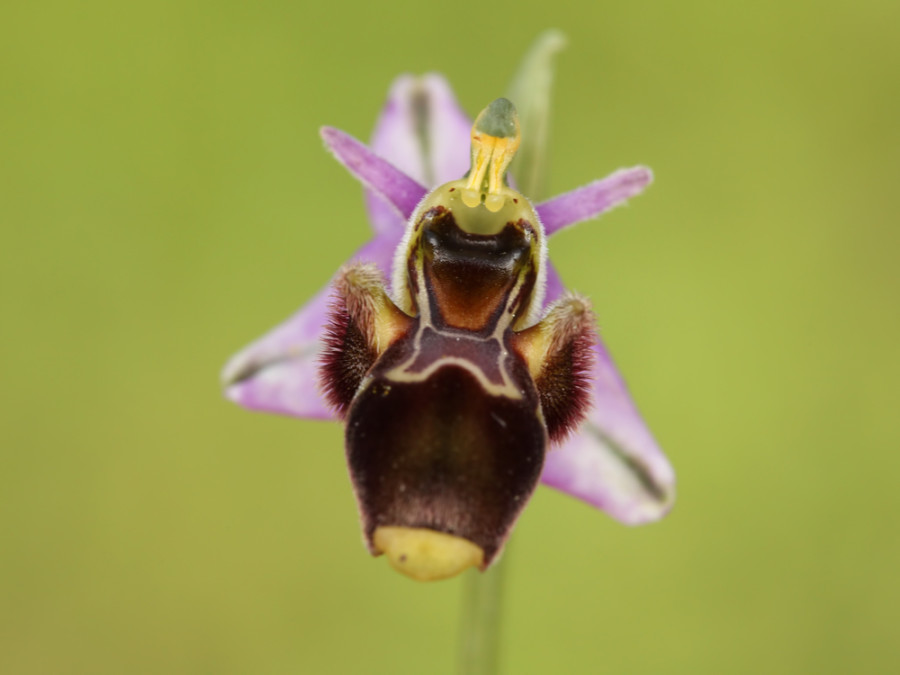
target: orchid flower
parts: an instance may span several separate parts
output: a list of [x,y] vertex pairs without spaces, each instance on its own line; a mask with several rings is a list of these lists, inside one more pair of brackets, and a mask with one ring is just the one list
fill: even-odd
[[[320,131],[327,148],[363,186],[373,237],[351,257],[348,266],[335,277],[339,288],[394,276],[393,301],[409,312],[398,299],[398,284],[403,284],[402,255],[409,243],[410,231],[437,187],[452,183],[471,187],[468,197],[491,209],[489,201],[510,188],[484,180],[485,192],[479,197],[469,169],[480,147],[474,141],[477,129],[458,104],[447,82],[437,74],[422,77],[400,76],[393,84],[369,146],[334,128],[326,127]],[[669,510],[674,498],[674,473],[637,410],[616,367],[591,325],[583,356],[585,397],[574,431],[550,434],[551,445],[544,455],[540,481],[600,509],[625,524],[635,525],[657,520]],[[222,371],[227,398],[248,409],[328,421],[341,416],[340,405],[329,405],[327,395],[317,382],[330,331],[335,332],[328,284],[289,319],[235,355]],[[649,169],[641,166],[620,170],[607,177],[535,205],[524,204],[542,241],[565,228],[596,217],[640,193],[653,179]],[[546,261],[535,294],[535,304],[517,326],[526,329],[569,298],[555,269]],[[499,551],[523,503],[516,507],[483,555],[469,562],[485,569]],[[385,535],[373,542],[373,524],[366,533],[371,552],[390,554],[394,543]],[[509,156],[488,168],[502,178]],[[444,546],[441,542],[415,540],[403,545]],[[348,270],[357,275],[348,282]]]

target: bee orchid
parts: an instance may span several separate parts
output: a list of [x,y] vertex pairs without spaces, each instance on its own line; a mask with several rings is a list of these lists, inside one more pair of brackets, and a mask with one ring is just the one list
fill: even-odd
[[653,180],[650,170],[635,166],[534,206],[506,177],[522,136],[514,106],[504,98],[493,102],[471,123],[441,76],[401,77],[393,85],[369,147],[333,127],[321,130],[327,148],[362,184],[374,237],[354,255],[329,284],[291,318],[233,357],[222,372],[227,397],[246,408],[307,418],[343,420],[346,426],[346,454],[367,544],[372,554],[385,554],[394,568],[420,581],[450,577],[471,566],[484,570],[495,560],[515,522],[539,482],[568,493],[631,525],[655,521],[668,511],[674,499],[674,473],[636,409],[621,378],[596,333],[593,313],[586,298],[567,292],[547,258],[547,238],[570,225],[596,217],[641,192]]

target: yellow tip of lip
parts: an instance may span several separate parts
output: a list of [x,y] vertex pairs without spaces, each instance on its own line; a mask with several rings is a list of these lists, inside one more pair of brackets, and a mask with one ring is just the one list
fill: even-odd
[[419,581],[432,581],[450,578],[473,566],[480,566],[484,559],[484,552],[480,547],[466,539],[424,528],[388,527],[379,527],[374,531],[373,542],[376,550],[385,554],[392,567],[403,574]]

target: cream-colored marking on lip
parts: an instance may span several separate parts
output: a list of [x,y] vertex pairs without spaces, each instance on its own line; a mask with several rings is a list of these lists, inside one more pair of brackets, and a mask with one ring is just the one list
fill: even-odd
[[430,364],[420,372],[411,372],[409,369],[412,364],[411,360],[386,373],[385,377],[393,381],[404,383],[411,383],[427,381],[438,369],[451,365],[455,365],[471,373],[486,392],[494,396],[502,396],[513,399],[522,399],[522,394],[509,378],[502,363],[505,352],[501,357],[501,376],[503,380],[503,385],[497,385],[489,380],[480,366],[465,358],[447,356],[439,359]]
[[484,559],[484,552],[479,546],[464,538],[424,528],[390,527],[377,527],[373,535],[374,546],[377,551],[386,555],[392,567],[403,574],[419,581],[434,581],[452,577],[473,566],[482,566]]
[[[442,331],[432,324],[430,310],[430,306],[424,274],[423,265],[417,264],[416,269],[418,292],[416,297],[420,317],[418,330],[414,338],[412,355],[405,361],[386,373],[386,378],[398,382],[421,382],[426,380],[441,367],[448,365],[457,365],[469,371],[489,394],[496,396],[503,396],[513,399],[522,399],[522,393],[514,383],[507,371],[506,362],[509,354],[504,345],[504,334],[512,319],[506,310],[511,300],[516,297],[524,282],[524,274],[520,274],[515,284],[507,296],[507,304],[501,315],[501,320],[495,325],[493,334],[489,340],[496,341],[500,348],[497,365],[502,381],[501,385],[493,383],[480,366],[470,360],[458,357],[442,357],[421,372],[412,372],[411,368],[418,359],[422,349],[422,337],[427,327],[444,337],[454,337],[458,340],[464,337],[458,334]],[[479,340],[484,338],[467,338]]]

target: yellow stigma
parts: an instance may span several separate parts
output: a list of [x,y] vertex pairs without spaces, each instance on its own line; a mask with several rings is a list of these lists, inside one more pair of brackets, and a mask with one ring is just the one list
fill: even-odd
[[473,566],[479,566],[483,563],[484,555],[483,550],[473,543],[463,538],[423,528],[389,527],[379,527],[374,531],[373,542],[376,550],[385,554],[394,569],[418,581],[431,581],[449,578]]
[[498,212],[505,204],[506,198],[503,194],[503,177],[520,144],[521,138],[517,114],[512,102],[502,98],[494,101],[478,115],[471,130],[472,152],[472,165],[466,186],[462,192],[462,199],[466,206],[473,208],[482,203],[483,196],[485,208],[492,212]]

